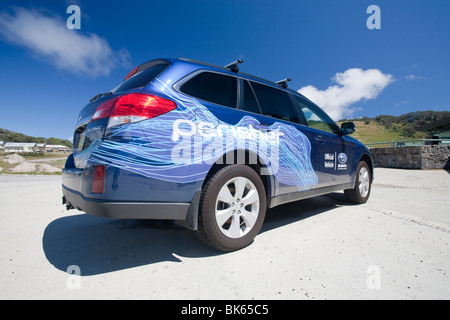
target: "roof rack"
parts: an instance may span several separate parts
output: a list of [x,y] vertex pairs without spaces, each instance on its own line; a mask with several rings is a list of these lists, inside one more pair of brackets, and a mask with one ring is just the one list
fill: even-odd
[[291,78],[287,78],[276,82],[274,82],[284,88],[287,88],[288,86],[287,82],[291,81],[292,80]]
[[230,70],[231,71],[236,73],[240,70],[239,69],[238,65],[244,62],[244,60],[243,59],[239,59],[225,66],[225,68]]

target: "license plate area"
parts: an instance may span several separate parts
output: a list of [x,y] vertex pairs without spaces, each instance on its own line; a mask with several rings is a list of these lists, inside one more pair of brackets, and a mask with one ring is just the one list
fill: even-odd
[[85,141],[86,132],[84,132],[80,134],[77,147],[77,150],[83,150],[84,145]]
[[84,125],[79,127],[75,130],[74,141],[74,145],[75,149],[80,151],[83,150],[84,145],[85,143],[86,129],[86,125]]

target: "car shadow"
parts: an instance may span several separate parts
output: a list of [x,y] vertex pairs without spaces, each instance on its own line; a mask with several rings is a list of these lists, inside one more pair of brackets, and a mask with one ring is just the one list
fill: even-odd
[[62,217],[51,222],[46,228],[43,235],[42,245],[47,260],[56,268],[66,273],[68,266],[75,265],[79,267],[82,276],[87,276],[100,274],[166,261],[181,262],[173,253],[188,257],[198,257],[213,256],[221,253],[200,243],[193,232],[178,226],[171,221],[112,219],[95,217],[87,214],[78,214],[72,216]]
[[[171,221],[112,219],[95,217],[87,214],[77,214],[56,219],[45,228],[42,241],[43,250],[48,261],[56,268],[66,273],[69,267],[74,265],[80,268],[81,276],[88,276],[102,274],[120,270],[167,261],[176,262],[182,261],[176,256],[197,258],[221,255],[225,253],[210,248],[197,239],[193,232],[177,225]],[[279,206],[268,211],[261,232],[265,232],[330,210],[345,203],[345,196],[336,193],[326,196],[317,197]]]

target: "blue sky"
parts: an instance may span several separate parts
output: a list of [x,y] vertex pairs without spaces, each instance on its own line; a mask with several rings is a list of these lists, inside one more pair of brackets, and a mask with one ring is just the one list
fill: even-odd
[[[321,106],[337,120],[343,117],[375,116],[381,114],[397,115],[418,110],[450,110],[450,0],[425,0],[314,0],[278,1],[258,0],[120,1],[71,0],[61,1],[1,1],[0,8],[0,56],[2,77],[0,77],[0,127],[36,136],[67,138],[72,136],[78,113],[91,97],[114,88],[132,68],[148,60],[163,57],[186,57],[220,65],[224,65],[238,58],[243,58],[242,71],[275,81],[291,76],[290,89],[299,90]],[[67,7],[73,4],[81,8],[81,29],[67,30],[66,21],[70,15],[66,13]],[[368,30],[366,22],[371,15],[365,12],[370,5],[377,5],[381,11],[381,29]]]

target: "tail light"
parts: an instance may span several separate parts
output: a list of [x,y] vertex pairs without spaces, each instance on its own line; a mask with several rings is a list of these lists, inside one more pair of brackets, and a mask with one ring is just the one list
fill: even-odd
[[104,188],[105,170],[105,166],[101,165],[100,166],[96,166],[95,169],[92,186],[92,193],[103,194],[104,192]]
[[109,118],[108,127],[122,124],[135,122],[159,116],[175,109],[176,107],[176,103],[172,101],[157,96],[138,93],[133,93],[113,98],[103,103],[98,107],[91,120],[92,121],[104,118]]

